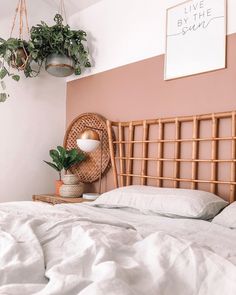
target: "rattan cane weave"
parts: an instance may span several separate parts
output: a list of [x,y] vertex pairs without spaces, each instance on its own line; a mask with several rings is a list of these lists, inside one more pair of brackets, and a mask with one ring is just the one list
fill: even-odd
[[[108,170],[110,166],[110,156],[108,139],[108,135],[106,123],[106,119],[100,115],[93,113],[84,113],[75,118],[68,128],[64,140],[64,147],[67,149],[78,148],[76,142],[79,134],[89,128],[88,127],[101,129],[103,131],[97,131],[102,139],[103,152],[102,153],[102,174],[104,175]],[[90,153],[86,153],[86,160],[70,169],[72,173],[76,174],[81,182],[86,183],[91,183],[99,179],[100,173],[100,160],[101,146],[94,151]]]
[[107,121],[109,135],[114,129],[118,139],[114,141],[110,135],[109,141],[110,147],[115,144],[119,155],[115,155],[111,147],[111,160],[115,187],[136,184],[179,188],[198,189],[215,193],[230,202],[236,201],[236,111],[230,111],[217,113],[175,117],[123,122],[117,122]]

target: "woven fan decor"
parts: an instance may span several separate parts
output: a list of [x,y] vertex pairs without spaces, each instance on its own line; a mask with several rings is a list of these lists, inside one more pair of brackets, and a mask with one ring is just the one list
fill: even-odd
[[[78,148],[76,141],[80,133],[90,128],[98,128],[104,131],[97,131],[101,139],[102,136],[103,153],[102,154],[102,173],[104,176],[110,167],[110,156],[108,136],[107,128],[106,123],[106,119],[100,115],[93,113],[85,113],[80,115],[75,119],[72,122],[68,128],[64,140],[64,147],[67,149]],[[86,153],[86,160],[71,168],[70,171],[78,176],[80,182],[86,183],[90,183],[94,182],[99,179],[101,166],[100,160],[101,150],[101,144],[96,150],[90,153]]]

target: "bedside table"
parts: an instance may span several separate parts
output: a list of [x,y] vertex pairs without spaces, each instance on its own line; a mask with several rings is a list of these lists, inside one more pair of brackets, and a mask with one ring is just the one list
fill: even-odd
[[33,195],[32,198],[33,201],[39,201],[49,203],[53,205],[57,204],[66,203],[77,203],[88,202],[90,201],[82,198],[83,197],[77,198],[66,198],[51,194],[42,194],[40,195]]

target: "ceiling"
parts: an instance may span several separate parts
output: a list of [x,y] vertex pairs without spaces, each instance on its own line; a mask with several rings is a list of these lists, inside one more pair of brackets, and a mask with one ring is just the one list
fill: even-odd
[[[53,14],[58,11],[59,4],[60,0],[26,0],[27,2],[28,12],[31,17],[38,16],[40,11],[42,16],[44,16],[44,14],[48,15],[48,13]],[[101,0],[64,0],[66,11],[68,16],[69,16],[80,10],[84,9],[98,2],[103,1]],[[9,17],[12,18],[14,14],[15,8],[18,2],[18,0],[11,0],[7,1],[3,1],[5,2],[1,4],[0,14],[0,17],[7,18]]]

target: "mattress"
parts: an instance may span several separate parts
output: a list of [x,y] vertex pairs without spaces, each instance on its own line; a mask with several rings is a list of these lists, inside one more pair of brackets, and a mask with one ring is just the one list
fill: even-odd
[[145,215],[130,209],[117,209],[97,208],[88,203],[78,204],[64,204],[52,206],[45,203],[29,202],[0,204],[0,294],[36,294],[40,295],[67,294],[95,295],[106,294],[116,295],[137,294],[176,294],[215,294],[236,294],[236,231],[225,228],[207,221],[187,219],[176,219],[153,215]]

